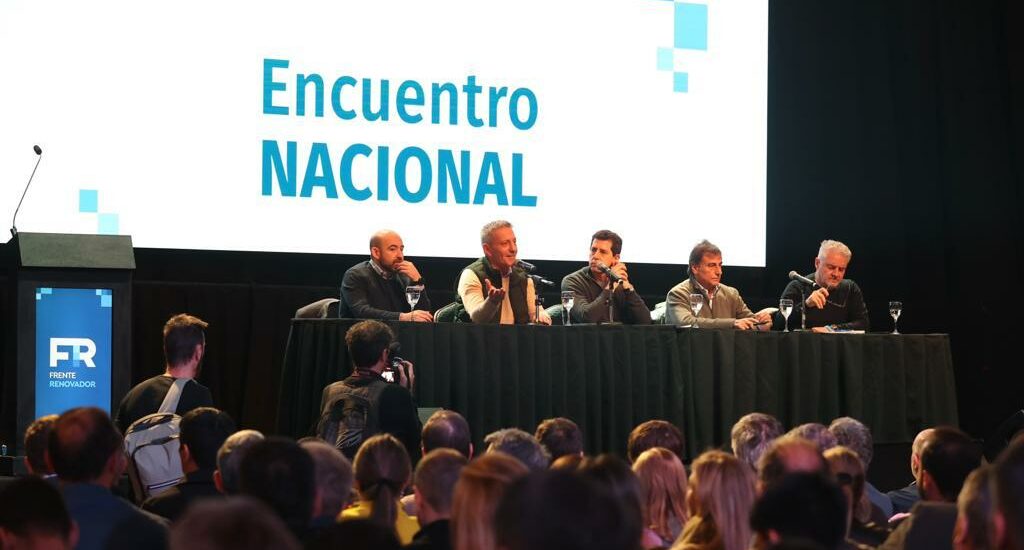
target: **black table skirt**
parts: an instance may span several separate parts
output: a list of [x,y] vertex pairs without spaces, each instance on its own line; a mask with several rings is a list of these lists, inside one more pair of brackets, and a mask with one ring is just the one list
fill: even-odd
[[[957,423],[956,397],[948,335],[843,335],[690,329],[667,326],[510,326],[391,322],[402,345],[401,355],[415,363],[417,403],[422,407],[443,407],[458,411],[468,418],[477,446],[488,432],[513,425],[532,432],[541,419],[563,415],[576,421],[584,432],[587,451],[624,453],[629,431],[643,421],[657,418],[672,421],[684,431],[690,458],[709,447],[729,447],[730,426],[741,416],[754,410],[774,414],[787,428],[810,421],[827,423],[838,416],[853,416],[869,425],[877,443],[909,442],[922,427]],[[298,320],[293,321],[282,374],[278,418],[278,432],[295,437],[309,435],[316,420],[323,387],[352,371],[343,337],[355,320]]]

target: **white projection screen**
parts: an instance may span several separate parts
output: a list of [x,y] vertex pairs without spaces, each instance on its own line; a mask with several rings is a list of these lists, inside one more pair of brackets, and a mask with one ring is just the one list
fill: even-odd
[[582,260],[593,231],[610,228],[624,236],[623,261],[682,265],[692,244],[705,237],[721,246],[730,265],[764,266],[765,246],[768,0],[608,0],[426,1],[138,2],[6,0],[0,4],[0,58],[5,76],[0,91],[0,213],[10,218],[37,158],[31,146],[39,144],[44,155],[17,220],[18,231],[130,234],[136,246],[156,248],[366,254],[369,234],[385,226],[402,234],[409,257],[472,257],[479,254],[479,228],[491,219],[506,219],[514,223],[523,259]]

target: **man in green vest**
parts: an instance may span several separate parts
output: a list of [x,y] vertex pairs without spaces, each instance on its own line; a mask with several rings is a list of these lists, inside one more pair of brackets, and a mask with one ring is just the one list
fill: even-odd
[[[517,266],[517,241],[510,222],[503,220],[496,220],[485,225],[481,231],[481,240],[484,256],[468,266],[461,273],[457,288],[460,300],[474,323],[526,324],[536,319],[535,290],[533,282],[522,268]],[[542,309],[539,318],[540,324],[550,324],[551,320]]]

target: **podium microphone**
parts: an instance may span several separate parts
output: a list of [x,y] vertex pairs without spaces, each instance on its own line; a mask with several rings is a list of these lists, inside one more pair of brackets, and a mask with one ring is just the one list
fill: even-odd
[[597,265],[598,269],[608,277],[613,283],[618,283],[623,279],[616,274],[603,262],[599,262]]
[[817,283],[808,278],[801,275],[795,271],[790,271],[788,275],[789,279],[803,283],[812,286],[818,286]]
[[41,160],[42,149],[38,145],[34,145],[33,148],[38,157],[37,162],[29,178],[12,219],[12,226],[10,230],[13,239],[18,234],[15,223],[18,212],[36,171]]

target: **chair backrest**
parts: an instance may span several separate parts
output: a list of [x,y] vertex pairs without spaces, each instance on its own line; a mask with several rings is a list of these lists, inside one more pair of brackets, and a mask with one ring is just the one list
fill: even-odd
[[561,304],[555,304],[545,309],[546,312],[551,319],[552,325],[559,325],[563,324],[563,317],[565,313],[564,308]]
[[337,317],[337,309],[339,302],[339,298],[325,298],[309,304],[298,309],[295,314],[295,318],[305,319],[316,318],[320,318]]
[[656,304],[654,308],[651,313],[652,324],[665,324],[666,306],[666,302],[661,302]]
[[434,321],[438,323],[443,322],[463,322],[470,323],[472,321],[462,304],[458,302],[452,302],[438,309],[434,314]]

